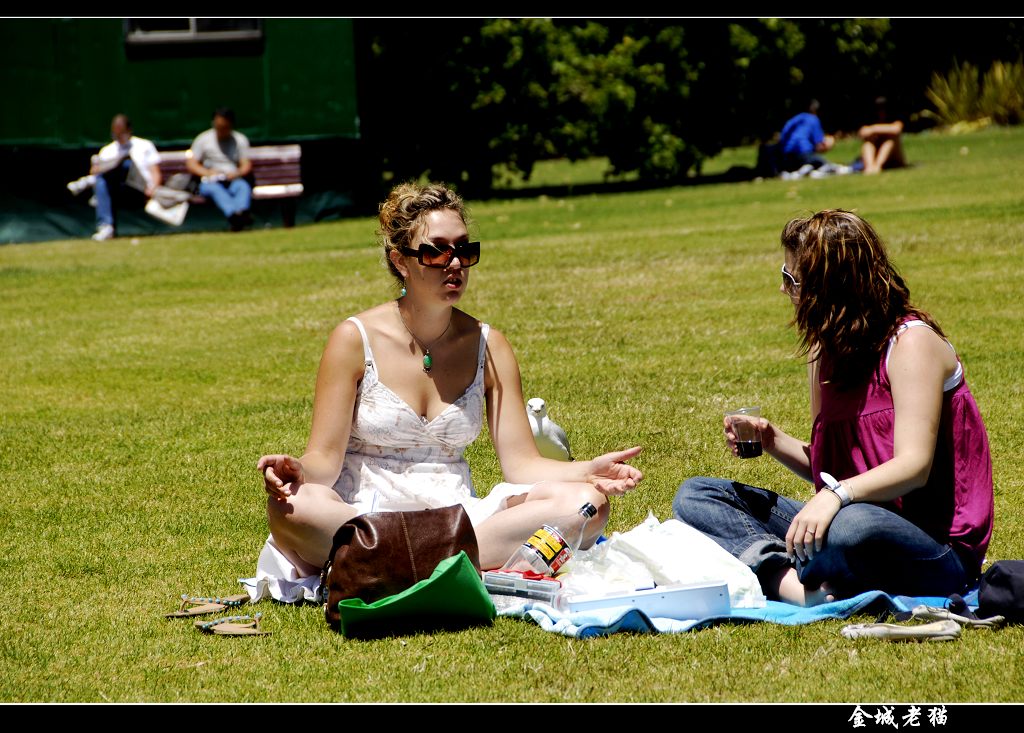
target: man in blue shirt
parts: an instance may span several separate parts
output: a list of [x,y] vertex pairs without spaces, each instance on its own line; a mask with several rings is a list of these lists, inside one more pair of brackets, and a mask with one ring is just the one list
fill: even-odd
[[817,100],[811,100],[808,111],[796,115],[786,122],[780,135],[779,148],[782,154],[782,171],[796,171],[807,165],[814,169],[828,165],[828,161],[816,154],[831,149],[835,143],[833,136],[825,134],[817,114],[819,104]]

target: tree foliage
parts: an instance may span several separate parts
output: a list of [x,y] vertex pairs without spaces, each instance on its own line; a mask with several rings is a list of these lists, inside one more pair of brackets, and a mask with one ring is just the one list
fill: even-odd
[[907,28],[884,19],[684,19],[500,19],[482,20],[357,20],[356,35],[363,45],[361,59],[363,134],[375,165],[397,178],[425,176],[453,181],[475,196],[491,189],[495,169],[527,178],[538,159],[607,156],[613,173],[638,172],[642,180],[678,180],[726,146],[767,139],[814,96],[821,102],[821,116],[827,129],[856,129],[870,113],[873,98],[887,94],[891,107],[903,113],[921,109],[927,78],[919,51],[928,45],[912,39]]

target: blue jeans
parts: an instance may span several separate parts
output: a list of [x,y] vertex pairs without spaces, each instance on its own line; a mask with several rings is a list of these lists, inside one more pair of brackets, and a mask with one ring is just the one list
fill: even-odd
[[93,187],[93,192],[96,202],[96,218],[97,226],[107,225],[114,226],[114,209],[115,197],[121,203],[127,196],[133,196],[138,199],[144,195],[125,185],[129,168],[132,164],[129,159],[125,159],[119,166],[101,175],[96,175]]
[[252,190],[250,184],[244,178],[237,178],[229,182],[202,182],[199,187],[199,194],[211,199],[227,218],[250,208]]
[[756,573],[762,585],[784,567],[795,565],[799,577],[806,587],[815,588],[828,581],[839,597],[848,597],[869,590],[882,590],[893,595],[942,596],[963,592],[975,579],[976,572],[965,569],[965,564],[952,546],[938,542],[917,526],[882,506],[857,502],[839,510],[829,528],[822,549],[806,562],[798,560],[790,561],[786,553],[785,536],[790,524],[805,503],[778,495],[768,490],[722,479],[699,477],[689,479],[680,486],[673,503],[673,510],[676,517],[712,538]]

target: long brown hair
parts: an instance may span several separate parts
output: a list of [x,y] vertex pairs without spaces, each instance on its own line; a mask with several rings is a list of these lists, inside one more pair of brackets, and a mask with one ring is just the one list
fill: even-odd
[[833,367],[831,381],[841,388],[853,387],[870,379],[890,339],[907,317],[921,318],[940,335],[944,335],[931,316],[911,305],[909,288],[890,261],[883,242],[870,224],[852,212],[837,209],[821,211],[809,217],[794,219],[785,225],[781,236],[782,246],[792,253],[796,262],[794,275],[800,284],[794,323],[801,335],[801,354],[817,353],[818,358],[826,354]]

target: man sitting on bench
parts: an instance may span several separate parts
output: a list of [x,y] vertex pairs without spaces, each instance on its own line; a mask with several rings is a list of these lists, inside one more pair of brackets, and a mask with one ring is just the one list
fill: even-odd
[[252,196],[252,186],[247,177],[251,174],[252,164],[249,158],[249,140],[245,135],[234,130],[235,114],[230,108],[222,107],[215,110],[212,128],[198,135],[193,142],[186,159],[186,168],[194,175],[200,177],[199,193],[213,201],[228,219],[232,231],[239,231],[252,222],[249,210]]
[[124,114],[118,114],[113,117],[110,128],[112,141],[93,156],[89,175],[71,182],[66,186],[75,196],[92,187],[95,198],[97,230],[91,239],[105,241],[115,237],[115,212],[118,207],[132,203],[140,205],[145,203],[162,183],[159,153],[152,142],[134,135],[130,119]]

